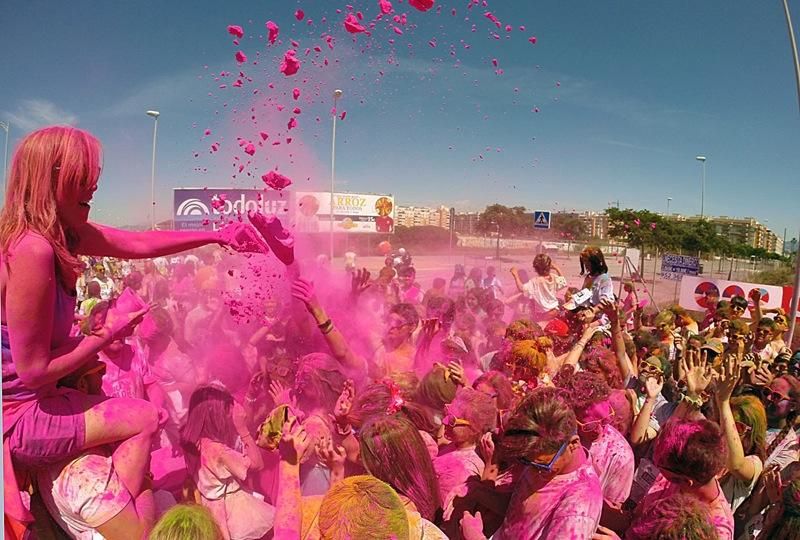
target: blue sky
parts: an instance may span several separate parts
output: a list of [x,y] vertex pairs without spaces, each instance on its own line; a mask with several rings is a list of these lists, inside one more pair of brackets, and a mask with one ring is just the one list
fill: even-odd
[[[8,0],[1,7],[4,31],[0,35],[0,120],[12,121],[12,145],[22,133],[48,123],[70,122],[96,133],[105,146],[105,168],[92,217],[114,224],[147,223],[152,122],[143,111],[160,109],[157,175],[158,219],[170,217],[172,187],[212,186],[262,187],[259,176],[275,165],[301,189],[323,189],[329,183],[331,91],[338,86],[346,92],[338,110],[348,113],[337,129],[337,176],[341,190],[395,194],[398,204],[445,204],[472,211],[489,203],[520,204],[532,209],[603,210],[613,199],[623,206],[663,211],[670,196],[672,212],[698,214],[701,169],[695,155],[708,156],[706,214],[756,217],[780,234],[798,229],[800,122],[788,39],[780,2],[676,1],[655,3],[627,1],[495,1],[466,10],[468,0],[436,1],[443,9],[421,13],[396,0],[395,12],[409,14],[401,36],[382,20],[369,35],[350,36],[343,29],[346,2],[323,1],[127,2]],[[283,144],[260,146],[243,173],[232,179],[234,163],[246,163],[235,137],[258,141],[262,129]],[[277,69],[291,39],[299,41],[300,73],[287,79]],[[250,59],[241,69],[253,81],[234,89],[237,49]],[[369,21],[378,13],[377,0],[349,3]],[[280,43],[267,46],[265,21],[273,20],[281,27]],[[226,31],[228,24],[242,25],[246,35],[237,48]],[[483,16],[488,10],[514,29],[508,33]],[[286,121],[295,115],[300,125],[287,134]],[[322,33],[334,36],[334,50],[328,49]],[[304,9],[306,21],[295,21],[295,9]],[[296,85],[303,93],[297,102],[289,95]],[[800,2],[792,2],[796,21],[800,19]],[[305,49],[316,46],[324,51],[304,56]],[[221,142],[220,152],[209,153],[212,142]],[[232,71],[234,76],[213,80],[222,71]]]

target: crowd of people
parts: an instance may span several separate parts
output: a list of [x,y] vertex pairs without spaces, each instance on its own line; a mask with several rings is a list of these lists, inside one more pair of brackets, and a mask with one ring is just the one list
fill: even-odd
[[[764,309],[761,297],[706,298],[707,314],[692,314],[676,305],[660,309],[638,298],[636,283],[625,283],[618,297],[601,250],[590,246],[580,252],[583,286],[575,289],[547,254],[535,255],[531,268],[461,267],[423,287],[405,250],[388,256],[384,268],[335,271],[324,261],[295,258],[292,236],[274,216],[250,215],[211,232],[127,232],[91,223],[88,218],[102,163],[98,140],[77,128],[50,127],[25,136],[13,156],[6,201],[0,216],[5,534],[10,538],[203,539],[598,539],[800,539],[800,446],[796,421],[800,407],[800,353],[787,342],[788,320],[784,311]],[[278,259],[281,271],[259,273],[265,293],[254,312],[241,317],[244,273],[231,259],[261,260]]]

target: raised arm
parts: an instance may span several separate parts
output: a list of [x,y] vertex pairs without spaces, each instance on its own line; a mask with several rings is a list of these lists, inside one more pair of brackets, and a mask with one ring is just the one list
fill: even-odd
[[657,398],[663,387],[663,377],[648,377],[645,382],[645,389],[646,395],[645,400],[639,413],[636,417],[632,426],[629,438],[632,445],[635,446],[642,444],[654,438],[657,434],[656,430],[650,426],[650,420],[655,408]]
[[510,270],[511,275],[513,276],[516,287],[518,291],[518,292],[523,293],[523,284],[519,276],[518,270],[514,267],[513,266]]
[[618,314],[618,309],[615,303],[606,300],[602,300],[600,305],[603,313],[606,315],[610,322],[612,337],[612,344],[613,348],[623,380],[627,380],[630,377],[635,377],[637,374],[637,367],[631,361],[627,353],[624,339]]
[[344,366],[351,369],[364,370],[365,362],[353,353],[344,337],[327,315],[314,294],[314,288],[312,283],[302,278],[298,278],[292,285],[292,295],[298,300],[302,302],[317,324],[330,349],[333,356]]
[[300,461],[310,443],[310,439],[301,424],[296,419],[284,425],[282,438],[279,445],[280,460],[278,470],[279,476],[275,510],[274,527],[274,538],[286,540],[300,540],[302,524],[302,502],[300,482]]
[[94,256],[105,256],[134,259],[159,257],[211,244],[228,246],[237,251],[266,253],[268,248],[256,231],[249,225],[241,223],[233,223],[218,231],[147,231],[141,232],[127,231],[88,222],[79,232],[78,253]]
[[731,354],[726,354],[723,359],[723,366],[722,373],[716,383],[716,392],[715,396],[719,410],[720,417],[719,421],[722,428],[728,449],[728,463],[727,467],[731,474],[748,485],[752,484],[754,477],[761,474],[761,467],[757,467],[751,460],[746,459],[730,404],[730,399],[740,377],[740,370],[741,355]]

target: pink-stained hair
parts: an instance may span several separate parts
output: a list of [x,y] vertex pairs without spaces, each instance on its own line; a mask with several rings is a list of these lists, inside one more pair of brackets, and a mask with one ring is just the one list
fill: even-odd
[[724,466],[727,460],[727,447],[720,427],[715,423],[706,419],[694,421],[680,420],[675,419],[667,423],[662,430],[656,442],[654,457],[654,463],[659,469],[663,468],[691,479],[700,486],[704,485],[717,475]]
[[17,147],[12,158],[5,202],[0,218],[0,251],[5,254],[26,232],[35,232],[47,239],[54,251],[57,264],[57,275],[62,285],[69,290],[74,288],[74,282],[82,266],[75,254],[77,239],[76,231],[65,230],[58,216],[58,199],[74,198],[82,191],[90,189],[98,181],[102,159],[102,149],[98,140],[88,132],[70,126],[50,126],[35,131],[24,137]]

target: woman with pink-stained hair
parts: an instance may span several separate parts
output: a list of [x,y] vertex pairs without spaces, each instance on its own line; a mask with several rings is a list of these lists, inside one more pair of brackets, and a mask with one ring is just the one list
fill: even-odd
[[136,258],[157,257],[213,243],[228,245],[237,250],[255,250],[244,224],[221,232],[124,231],[92,223],[88,219],[102,164],[100,141],[87,132],[73,127],[50,126],[29,134],[20,141],[12,160],[5,203],[0,218],[0,300],[2,311],[2,371],[6,513],[6,533],[20,534],[33,517],[22,506],[13,467],[18,472],[75,457],[88,448],[118,442],[113,458],[115,469],[133,498],[141,493],[151,440],[159,422],[156,407],[139,399],[90,396],[56,386],[57,381],[80,368],[113,341],[130,334],[149,308],[128,312],[111,308],[86,337],[70,337],[76,300],[76,283],[81,267],[78,255]]

